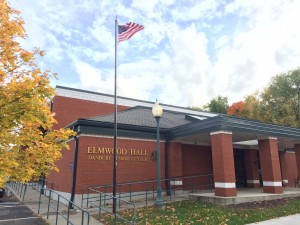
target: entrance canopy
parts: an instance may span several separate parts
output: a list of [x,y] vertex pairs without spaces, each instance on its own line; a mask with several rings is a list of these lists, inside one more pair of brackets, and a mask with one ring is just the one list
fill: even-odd
[[210,145],[211,140],[210,135],[211,132],[223,130],[232,132],[233,143],[235,147],[253,148],[257,148],[258,144],[257,140],[266,137],[276,137],[278,142],[279,148],[281,150],[290,150],[294,148],[294,144],[300,143],[300,130],[296,128],[287,127],[283,126],[275,125],[265,123],[254,120],[245,119],[224,115],[220,115],[214,117],[181,126],[170,129],[170,138],[173,140],[182,141],[199,144]]
[[[211,114],[209,118],[205,113],[201,116],[184,112],[172,111],[166,110],[161,119],[161,139],[185,143],[194,144],[211,145],[210,133],[217,131],[230,131],[232,134],[232,140],[234,147],[257,149],[258,144],[257,140],[266,137],[276,137],[277,139],[279,150],[292,150],[295,144],[300,143],[300,129],[264,123],[259,121],[219,114]],[[151,108],[142,106],[136,106],[118,113],[118,136],[154,139],[156,138],[156,123],[151,112]],[[91,118],[79,119],[67,127],[69,127],[80,133],[105,135],[113,135],[113,114],[100,116]]]

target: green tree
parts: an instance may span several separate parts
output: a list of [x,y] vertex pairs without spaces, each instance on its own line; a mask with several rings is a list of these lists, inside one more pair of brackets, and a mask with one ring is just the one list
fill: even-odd
[[187,107],[193,110],[202,111],[204,110],[200,107],[196,106],[189,106],[191,107]]
[[204,109],[209,111],[212,112],[227,114],[226,113],[229,106],[228,102],[228,98],[226,97],[221,96],[217,96],[217,97],[211,100],[208,104],[204,105]]
[[261,100],[259,106],[259,118],[264,121],[267,122],[283,125],[300,127],[300,67],[298,69],[284,73],[276,75],[271,81],[270,85],[264,90],[260,96]]
[[252,95],[249,95],[245,97],[243,103],[244,101],[244,110],[243,117],[251,119],[254,119],[261,120],[260,117],[260,111],[259,113],[260,106],[260,102],[259,93],[257,92]]

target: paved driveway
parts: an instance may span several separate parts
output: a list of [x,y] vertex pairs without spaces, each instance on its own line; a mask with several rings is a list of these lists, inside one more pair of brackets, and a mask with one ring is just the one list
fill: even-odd
[[0,199],[0,225],[45,225],[49,224],[47,223],[30,210],[25,204],[19,202],[17,199],[13,198],[9,198],[5,197]]

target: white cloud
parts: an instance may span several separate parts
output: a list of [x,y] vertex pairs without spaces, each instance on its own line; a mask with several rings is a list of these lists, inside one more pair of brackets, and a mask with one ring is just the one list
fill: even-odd
[[222,3],[223,5],[222,1],[214,0],[205,0],[201,1],[192,1],[190,2],[191,4],[181,2],[182,5],[181,5],[171,12],[176,20],[183,21],[205,20],[205,19],[209,18],[209,19],[213,16],[219,16],[219,14],[217,11],[218,5],[219,7]]
[[26,27],[30,38],[23,44],[30,48],[36,46],[46,50],[47,54],[46,58],[51,70],[56,71],[61,67],[65,68],[59,76],[68,77],[78,77],[77,80],[70,81],[70,85],[78,84],[76,87],[113,94],[114,54],[114,18],[118,14],[120,24],[131,21],[144,25],[145,29],[133,36],[131,40],[119,44],[119,95],[147,100],[153,100],[157,98],[163,103],[185,106],[201,106],[218,95],[228,96],[230,102],[239,101],[246,95],[251,94],[257,89],[265,86],[276,73],[284,72],[299,67],[300,49],[300,28],[298,24],[299,18],[300,1],[270,0],[261,1],[245,0],[235,0],[230,3],[222,0],[189,1],[184,4],[172,0],[166,1],[149,1],[143,0],[125,1],[99,1],[85,0],[80,2],[51,0],[36,1],[30,0],[25,2],[13,0],[13,5],[20,9],[26,22]]
[[238,7],[235,6],[235,11],[231,8],[230,12],[238,11],[249,20],[250,29],[246,31],[238,33],[233,37],[233,46],[226,45],[218,51],[218,60],[214,66],[215,71],[224,75],[223,80],[215,79],[213,83],[216,85],[214,89],[231,96],[231,101],[237,101],[247,94],[253,93],[256,89],[260,89],[267,85],[271,77],[278,73],[293,69],[299,66],[300,51],[300,43],[296,40],[300,38],[300,29],[296,22],[299,17],[298,9],[300,8],[300,3],[296,1],[291,2],[285,1],[249,1],[237,1],[232,4],[238,4]]
[[97,68],[93,67],[87,63],[80,61],[75,61],[75,66],[77,74],[79,74],[81,84],[82,88],[89,90],[95,90],[99,91],[103,93],[113,93],[113,76],[108,76],[108,78],[104,78],[101,71]]

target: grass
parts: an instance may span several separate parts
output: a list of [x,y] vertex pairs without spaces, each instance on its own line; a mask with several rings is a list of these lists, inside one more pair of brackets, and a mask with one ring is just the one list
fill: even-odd
[[[300,198],[291,198],[278,201],[273,204],[271,200],[269,204],[266,204],[260,202],[248,204],[243,204],[235,206],[219,206],[211,204],[192,201],[188,200],[177,202],[168,203],[165,211],[158,211],[151,207],[138,208],[136,213],[137,219],[136,221],[138,225],[181,225],[189,225],[193,224],[202,225],[238,225],[247,224],[293,214],[300,213]],[[113,220],[111,216],[107,215],[101,215],[100,221],[104,224],[113,224]],[[132,220],[132,211],[127,211],[125,210],[119,213],[123,217]],[[126,224],[123,222],[117,222],[117,224]]]

